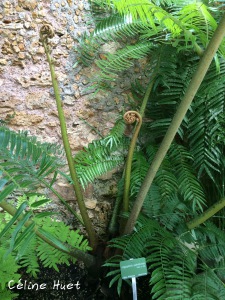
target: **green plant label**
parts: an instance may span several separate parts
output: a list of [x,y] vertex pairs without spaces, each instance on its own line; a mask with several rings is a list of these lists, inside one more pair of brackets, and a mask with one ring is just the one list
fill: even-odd
[[137,259],[132,259],[120,262],[120,266],[122,279],[126,279],[134,277],[138,277],[147,275],[148,271],[147,273],[146,259],[144,258],[139,258]]

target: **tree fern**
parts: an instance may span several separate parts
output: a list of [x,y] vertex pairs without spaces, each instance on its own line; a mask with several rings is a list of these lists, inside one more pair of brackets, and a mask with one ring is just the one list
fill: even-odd
[[[211,189],[222,189],[222,178],[218,184],[217,177],[225,168],[221,163],[224,150],[220,125],[224,122],[220,119],[224,111],[224,42],[222,42],[219,52],[200,88],[174,139],[174,144],[165,158],[147,194],[142,211],[146,218],[140,217],[136,223],[132,234],[115,239],[111,241],[111,246],[120,249],[122,254],[111,258],[105,265],[111,268],[108,274],[112,279],[110,285],[117,283],[117,290],[121,289],[122,280],[120,275],[119,262],[126,259],[145,256],[152,272],[150,281],[151,297],[157,299],[216,299],[216,289],[219,295],[223,295],[224,287],[221,283],[223,272],[218,270],[224,268],[224,237],[222,232],[205,224],[188,232],[185,222],[191,218],[211,200],[207,192]],[[139,1],[121,1],[113,0],[107,2],[121,14],[120,20],[113,16],[97,25],[96,36],[101,33],[104,40],[120,39],[124,32],[129,37],[135,37],[131,45],[124,39],[126,47],[121,43],[122,48],[107,56],[97,64],[102,72],[100,78],[104,80],[116,79],[117,71],[124,71],[132,65],[130,59],[139,57],[129,56],[129,50],[141,44],[151,43],[150,50],[142,55],[148,57],[145,66],[145,74],[153,85],[145,113],[144,122],[133,161],[131,180],[131,197],[136,197],[145,176],[147,164],[150,164],[170,124],[177,107],[181,102],[201,56],[216,28],[222,12],[211,9],[203,3],[194,1]],[[207,276],[207,268],[213,269],[204,283],[204,276]],[[200,282],[200,290],[196,289],[195,280]],[[207,289],[206,282],[213,290]],[[110,36],[110,25],[113,29]],[[203,188],[203,184],[207,184],[207,188]],[[204,227],[209,228],[207,233]],[[214,2],[214,8],[218,5]],[[138,26],[140,30],[136,33]]]

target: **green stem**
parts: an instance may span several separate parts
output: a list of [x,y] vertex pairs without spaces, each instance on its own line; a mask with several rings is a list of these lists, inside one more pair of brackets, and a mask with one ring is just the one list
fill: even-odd
[[123,204],[123,210],[124,212],[128,212],[129,208],[129,197],[130,187],[131,169],[132,165],[133,155],[137,140],[138,136],[142,123],[142,118],[140,114],[138,112],[134,111],[128,111],[124,116],[127,114],[131,114],[135,115],[135,118],[138,123],[134,131],[129,148],[127,158],[125,169],[124,189]]
[[[73,183],[73,185],[77,200],[80,211],[85,227],[87,231],[90,242],[91,247],[96,250],[97,242],[97,237],[87,212],[78,178],[75,168],[74,162],[69,142],[67,131],[66,123],[59,90],[57,78],[55,72],[53,59],[51,58],[48,43],[48,39],[44,35],[40,34],[42,43],[43,44],[49,65],[51,74],[52,82],[53,87],[54,91],[60,125],[62,138],[70,173]],[[42,32],[42,30],[39,31]]]
[[178,130],[180,126],[182,121],[186,114],[203,80],[216,52],[218,49],[224,37],[225,19],[225,13],[220,22],[201,59],[198,67],[194,74],[194,75],[178,108],[162,142],[153,160],[138,194],[125,228],[124,234],[128,234],[132,232],[146,196],[150,188],[154,178]]
[[[138,136],[142,123],[142,118],[144,114],[145,109],[154,83],[154,75],[153,78],[149,84],[145,93],[139,113],[135,111],[130,112],[136,115],[136,120],[138,123],[135,128],[131,141],[128,152],[125,169],[125,178],[124,187],[123,206],[123,210],[124,212],[128,212],[129,208],[129,197],[130,187],[131,171],[133,156]],[[129,113],[128,111],[125,115]]]
[[193,229],[203,223],[208,219],[212,217],[214,215],[220,210],[225,207],[225,198],[222,198],[222,199],[214,204],[210,207],[204,212],[192,220],[187,223],[187,226],[189,230]]
[[[64,245],[68,248],[70,248],[68,251],[63,249],[57,245],[55,243],[39,232],[38,227],[39,226],[35,226],[33,230],[34,230],[36,235],[48,244],[53,247],[83,262],[84,262],[85,266],[88,268],[92,267],[95,263],[95,257],[78,249],[74,248],[73,247],[72,249],[70,245]],[[0,206],[3,210],[8,212],[10,215],[14,216],[17,210],[10,204],[4,200],[0,202]],[[33,221],[28,221],[23,225],[26,227],[27,227],[33,223]],[[20,217],[17,219],[19,220],[22,218]]]
[[144,114],[148,100],[152,90],[155,80],[155,76],[154,74],[149,84],[145,93],[145,95],[143,99],[141,107],[139,112],[142,117],[144,116]]

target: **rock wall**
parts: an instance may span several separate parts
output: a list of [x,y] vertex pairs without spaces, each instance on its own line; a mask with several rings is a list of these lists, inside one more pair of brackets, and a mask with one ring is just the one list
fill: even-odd
[[18,130],[28,130],[32,134],[39,136],[50,142],[61,142],[61,137],[59,132],[57,115],[50,75],[43,48],[39,40],[39,30],[43,22],[48,22],[53,25],[57,35],[51,40],[52,46],[52,54],[56,63],[56,71],[59,82],[67,120],[71,146],[74,151],[79,150],[97,137],[95,131],[82,120],[86,120],[102,134],[106,134],[113,124],[119,108],[118,103],[124,99],[120,96],[100,93],[90,100],[90,92],[87,88],[88,79],[96,70],[92,68],[72,67],[76,62],[76,56],[75,49],[77,42],[83,31],[92,29],[87,27],[88,3],[81,1],[46,1],[24,0],[12,1],[7,0],[0,3],[0,32],[1,36],[0,47],[1,51],[0,58],[0,113],[1,119],[6,120],[11,128]]
[[[75,0],[66,1],[62,0],[49,1],[45,0],[2,0],[0,6],[0,119],[6,122],[11,129],[18,130],[26,130],[31,134],[47,142],[61,143],[61,137],[51,81],[50,73],[43,48],[39,40],[39,29],[44,22],[50,23],[54,27],[56,34],[51,41],[53,55],[67,122],[71,147],[74,153],[81,149],[94,139],[99,138],[97,132],[105,135],[113,125],[127,98],[126,81],[114,92],[98,93],[93,96],[87,88],[89,79],[96,71],[95,67],[84,68],[76,64],[76,48],[79,38],[85,30],[92,30],[89,17],[90,13],[87,1]],[[111,187],[116,185],[112,174],[107,178],[107,185],[103,184],[104,188],[103,196],[101,193],[102,189],[91,186],[86,189],[87,205],[90,209],[90,214],[93,218],[97,214],[96,223],[103,220],[104,224],[110,213],[111,202],[104,199],[113,197]],[[68,201],[74,201],[73,190],[66,182],[58,182],[56,187]],[[103,46],[102,53],[110,51],[112,44]]]

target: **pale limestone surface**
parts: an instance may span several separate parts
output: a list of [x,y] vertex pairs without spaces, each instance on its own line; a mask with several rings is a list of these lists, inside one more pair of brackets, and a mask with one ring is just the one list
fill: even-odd
[[[5,120],[10,128],[16,130],[26,130],[31,134],[37,136],[39,140],[47,142],[61,143],[61,136],[52,86],[50,74],[43,47],[39,40],[39,30],[44,22],[50,23],[55,29],[55,37],[51,40],[52,54],[55,61],[55,66],[61,92],[68,129],[69,138],[72,150],[75,153],[93,140],[99,137],[91,127],[95,127],[103,135],[107,134],[109,130],[113,125],[127,98],[127,92],[120,89],[114,92],[100,93],[93,95],[87,88],[89,79],[96,72],[95,65],[85,69],[80,66],[73,68],[76,61],[76,48],[79,38],[84,31],[92,30],[91,25],[87,25],[87,17],[89,10],[87,1],[75,0],[66,1],[55,0],[51,1],[43,0],[2,0],[0,4],[0,119]],[[104,230],[111,212],[113,195],[110,187],[114,184],[114,191],[117,185],[113,177],[113,173],[110,173],[100,180],[100,186],[104,186],[104,195],[98,194],[98,181],[94,187],[90,185],[85,191],[86,203],[90,215],[98,226],[100,233]],[[71,204],[77,207],[74,198],[74,193],[70,184],[59,179],[55,187],[67,200]],[[118,44],[111,43],[103,46],[102,56],[109,51],[114,52]],[[56,210],[65,209],[58,204]],[[71,214],[66,212],[68,221]],[[110,190],[107,201],[107,189]],[[87,121],[91,126],[87,125],[83,120]],[[102,180],[106,180],[102,185]]]

